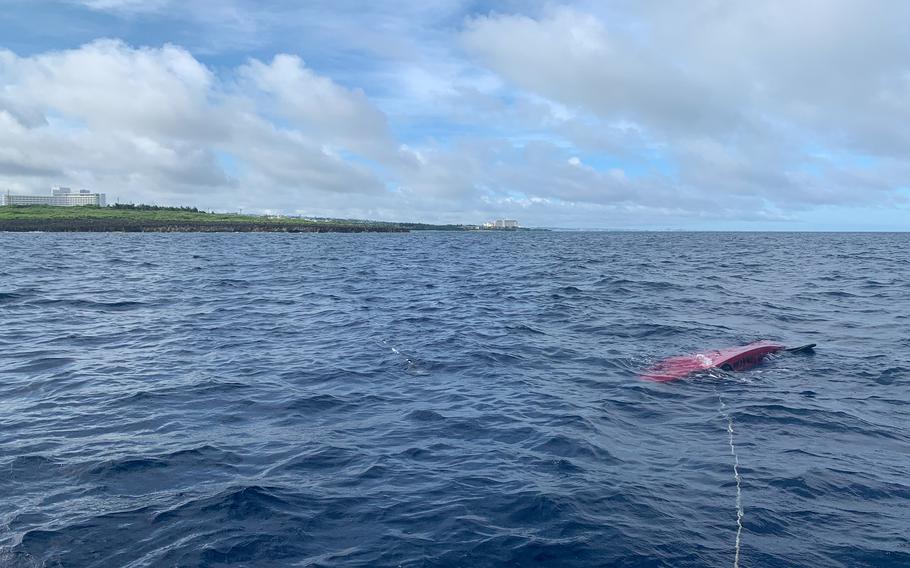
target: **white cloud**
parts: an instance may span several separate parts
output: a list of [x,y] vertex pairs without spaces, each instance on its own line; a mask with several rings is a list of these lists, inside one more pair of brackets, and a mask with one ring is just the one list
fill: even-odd
[[253,60],[239,70],[240,76],[248,82],[246,86],[265,95],[263,112],[274,109],[302,131],[327,143],[333,143],[352,151],[359,151],[371,156],[384,155],[394,146],[389,138],[385,115],[372,104],[361,89],[346,89],[328,78],[320,76],[305,67],[304,63],[299,57],[284,54],[276,56],[269,64]]
[[720,3],[710,0],[655,2],[576,2],[574,6],[511,2],[498,4],[499,13],[467,16],[475,4],[461,1],[327,6],[316,2],[63,0],[95,11],[85,21],[130,22],[123,29],[152,25],[138,38],[178,38],[181,44],[139,48],[118,40],[96,40],[76,49],[0,51],[0,189],[43,191],[54,183],[90,186],[127,199],[379,218],[476,222],[492,216],[518,216],[524,224],[671,226],[714,219],[781,220],[826,206],[894,206],[910,172],[910,135],[904,125],[910,118],[910,49],[903,30],[910,8],[904,3],[815,0],[804,2]]
[[153,136],[176,136],[211,137],[223,135],[223,129],[213,117],[211,101],[215,81],[212,73],[184,50],[169,45],[159,49],[130,49],[118,41],[101,40],[75,50],[56,52],[21,60],[6,51],[1,64],[4,74],[13,81],[10,98],[33,110],[56,113],[83,121],[93,130],[141,132]]
[[[905,161],[910,137],[904,125],[910,117],[910,50],[903,24],[910,12],[906,4],[876,4],[839,0],[830,2],[720,4],[710,1],[620,4],[607,18],[566,7],[553,9],[536,19],[519,14],[482,16],[469,20],[461,39],[471,54],[518,87],[594,116],[607,124],[626,121],[662,147],[659,158],[672,166],[676,175],[662,183],[709,196],[754,196],[781,207],[813,203],[880,202],[906,182],[901,177],[872,176],[846,162],[818,170],[811,155],[822,145],[843,156],[863,155]],[[577,141],[596,147],[598,138],[588,128],[575,125],[561,130]],[[807,167],[818,171],[814,176],[805,175]],[[609,150],[623,152],[613,144],[605,145]]]
[[151,12],[159,10],[171,3],[173,0],[77,0],[77,2],[91,9],[101,11]]
[[[67,183],[71,179],[124,198],[181,199],[211,207],[223,205],[229,200],[269,207],[289,207],[305,201],[312,192],[373,193],[384,191],[381,181],[365,167],[347,161],[324,149],[327,132],[346,133],[348,138],[361,140],[382,139],[382,116],[359,94],[351,93],[303,68],[299,61],[275,59],[292,63],[289,85],[280,85],[277,94],[296,111],[297,126],[280,127],[256,110],[255,100],[276,90],[274,82],[246,86],[249,90],[237,90],[222,83],[212,72],[184,50],[170,45],[154,49],[134,49],[120,42],[104,40],[77,49],[20,58],[9,52],[0,52],[0,81],[6,85],[0,100],[0,184],[39,191],[54,183]],[[381,126],[364,129],[365,116]],[[254,61],[246,68],[269,69],[267,65]]]

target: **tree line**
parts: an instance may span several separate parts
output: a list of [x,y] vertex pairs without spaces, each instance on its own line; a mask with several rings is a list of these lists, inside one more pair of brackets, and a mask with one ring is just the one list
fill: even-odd
[[201,211],[196,207],[182,206],[164,206],[140,204],[129,204],[117,203],[115,204],[109,205],[110,208],[122,210],[156,211],[178,211],[199,213]]

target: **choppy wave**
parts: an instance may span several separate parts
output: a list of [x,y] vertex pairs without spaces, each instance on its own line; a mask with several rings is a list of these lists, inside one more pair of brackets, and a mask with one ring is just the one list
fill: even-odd
[[[765,234],[541,233],[418,233],[403,235],[1,234],[4,262],[0,293],[0,566],[574,566],[675,567],[734,566],[753,566],[910,566],[907,465],[910,452],[910,343],[906,332],[910,311],[910,236],[895,234]],[[776,357],[760,368],[736,375],[710,373],[667,385],[639,381],[638,371],[667,356],[761,339],[820,344],[815,355]]]

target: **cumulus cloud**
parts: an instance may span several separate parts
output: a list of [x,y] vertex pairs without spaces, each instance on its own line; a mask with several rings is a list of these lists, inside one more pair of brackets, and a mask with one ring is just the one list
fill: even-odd
[[711,219],[784,222],[824,207],[901,207],[910,169],[906,123],[910,116],[910,50],[904,28],[910,9],[906,3],[826,0],[720,3],[710,0],[655,2],[501,2],[495,12],[472,13],[476,4],[457,0],[426,4],[406,0],[357,8],[287,1],[58,0],[90,14],[81,22],[129,22],[119,28],[133,40],[92,40],[78,48],[0,49],[0,188],[39,192],[56,183],[88,186],[125,199],[384,219],[477,222],[493,216],[517,217],[526,224],[588,226],[710,226]]
[[623,4],[608,17],[563,6],[534,19],[521,14],[480,16],[469,20],[461,39],[473,56],[521,89],[593,115],[608,125],[626,121],[636,126],[676,172],[662,183],[708,195],[754,197],[784,207],[809,203],[880,202],[906,182],[900,177],[868,175],[868,165],[852,166],[850,159],[820,167],[816,155],[820,149],[835,154],[903,160],[910,140],[903,124],[910,116],[910,68],[903,24],[910,12],[905,4],[889,3],[872,9],[865,3],[842,0],[830,2],[721,4],[709,1]]
[[373,105],[362,90],[345,88],[326,77],[320,76],[308,69],[299,57],[285,54],[278,55],[268,64],[254,59],[238,71],[249,89],[261,93],[265,110],[273,109],[304,132],[327,143],[362,152],[367,155],[385,157],[393,144],[388,133],[386,116]]
[[76,0],[81,4],[91,9],[96,10],[154,11],[160,9],[171,2],[171,0]]
[[171,46],[155,49],[131,49],[116,41],[97,41],[80,49],[53,53],[20,60],[7,51],[0,60],[4,75],[12,85],[12,99],[14,103],[38,112],[50,110],[67,117],[78,119],[94,130],[138,132],[155,137],[213,137],[224,136],[212,114],[213,109],[208,98],[212,91],[214,78],[208,70],[184,50]]
[[[136,49],[117,41],[101,40],[76,49],[21,58],[9,52],[0,52],[0,79],[5,86],[0,105],[0,181],[13,187],[35,188],[72,179],[115,195],[185,199],[210,207],[226,201],[265,207],[287,207],[304,201],[311,192],[374,193],[383,191],[383,185],[367,167],[348,161],[326,148],[326,132],[345,133],[340,139],[374,140],[383,136],[382,129],[363,130],[364,116],[381,125],[381,115],[362,98],[305,69],[300,61],[288,60],[298,75],[289,75],[293,85],[278,93],[285,106],[308,111],[294,115],[302,124],[281,126],[257,111],[256,99],[273,94],[274,86],[266,81],[240,89],[221,80],[185,50],[174,46]],[[244,75],[251,69],[271,69],[265,64],[253,60],[239,74]]]

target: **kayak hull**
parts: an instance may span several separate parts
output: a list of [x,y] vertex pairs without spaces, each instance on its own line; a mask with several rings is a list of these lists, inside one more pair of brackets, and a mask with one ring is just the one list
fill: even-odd
[[778,343],[766,341],[760,341],[743,346],[710,351],[689,355],[673,357],[662,361],[645,371],[640,377],[646,380],[665,382],[683,378],[694,373],[706,371],[712,369],[720,369],[726,371],[742,371],[750,369],[760,364],[769,355],[785,349],[784,345]]

